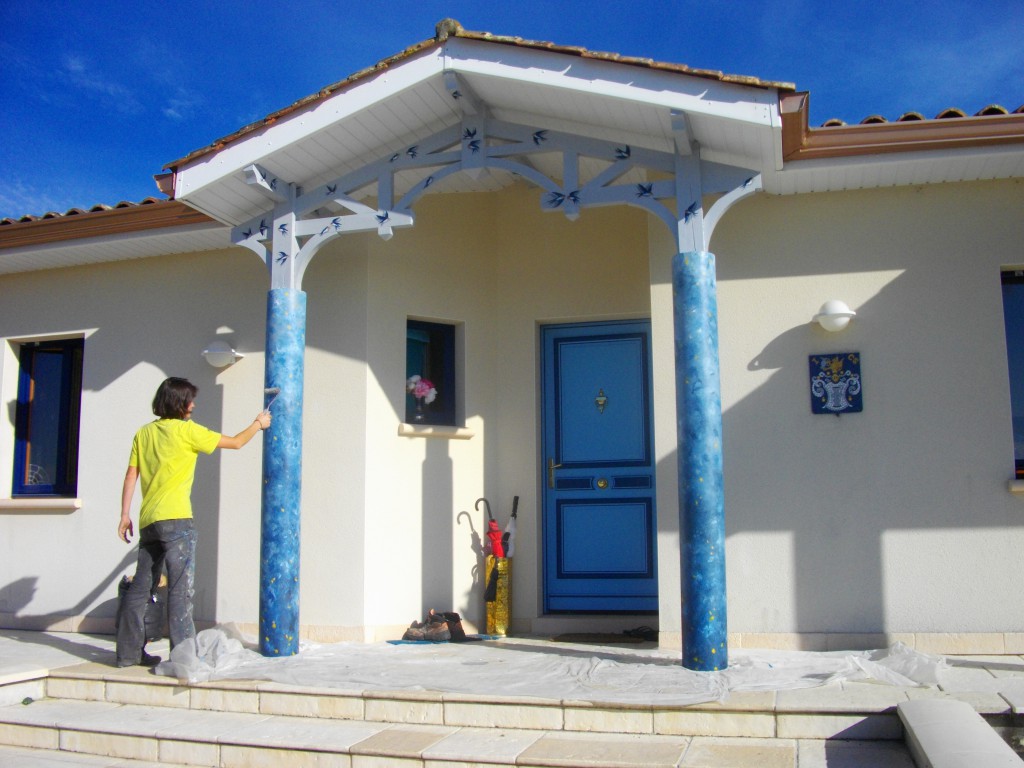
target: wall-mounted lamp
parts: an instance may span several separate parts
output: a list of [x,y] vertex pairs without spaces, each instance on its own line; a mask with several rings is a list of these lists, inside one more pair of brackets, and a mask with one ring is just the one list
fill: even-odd
[[223,368],[233,364],[245,356],[233,349],[228,341],[216,340],[209,343],[202,353],[203,356],[210,365],[217,368]]
[[846,303],[839,300],[829,300],[822,305],[818,313],[813,317],[813,321],[819,323],[826,331],[835,332],[843,330],[856,314]]

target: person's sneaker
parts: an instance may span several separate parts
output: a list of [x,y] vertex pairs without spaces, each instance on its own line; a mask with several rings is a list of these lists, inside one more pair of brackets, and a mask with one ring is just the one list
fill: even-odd
[[161,657],[156,655],[151,655],[143,651],[139,661],[127,661],[118,659],[116,662],[116,666],[120,668],[135,666],[154,667],[162,661]]
[[427,640],[437,642],[447,641],[451,639],[451,634],[449,630],[447,621],[444,615],[436,612],[432,608],[428,616],[428,621],[424,631],[424,639]]

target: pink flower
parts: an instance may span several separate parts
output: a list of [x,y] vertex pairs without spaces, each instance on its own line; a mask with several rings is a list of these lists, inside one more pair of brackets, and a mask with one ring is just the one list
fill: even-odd
[[416,399],[421,400],[427,404],[432,403],[437,395],[437,391],[432,382],[418,375],[414,375],[407,380],[407,392],[411,393]]

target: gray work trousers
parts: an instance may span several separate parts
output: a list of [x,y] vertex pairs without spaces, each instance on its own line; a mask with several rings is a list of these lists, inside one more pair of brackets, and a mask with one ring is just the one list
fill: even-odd
[[137,570],[126,595],[117,633],[116,656],[119,665],[139,664],[146,640],[144,617],[153,587],[157,584],[162,568],[166,565],[168,580],[168,622],[171,648],[195,635],[193,616],[196,534],[192,519],[175,519],[155,522],[141,529]]

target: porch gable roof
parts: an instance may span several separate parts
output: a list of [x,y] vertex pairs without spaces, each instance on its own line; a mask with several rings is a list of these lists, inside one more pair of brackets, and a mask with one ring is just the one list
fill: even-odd
[[[795,86],[641,59],[467,31],[447,19],[439,24],[435,36],[172,163],[174,197],[222,222],[238,225],[265,211],[268,200],[256,185],[247,183],[245,169],[255,164],[274,176],[305,189],[315,187],[406,148],[420,139],[461,123],[464,111],[478,105],[493,119],[613,141],[659,151],[675,151],[680,116],[684,116],[689,140],[698,143],[702,160],[749,169],[782,168],[782,148],[779,91],[791,92]],[[446,191],[494,190],[511,182],[511,176],[491,170],[474,179],[461,178],[446,185]]]

